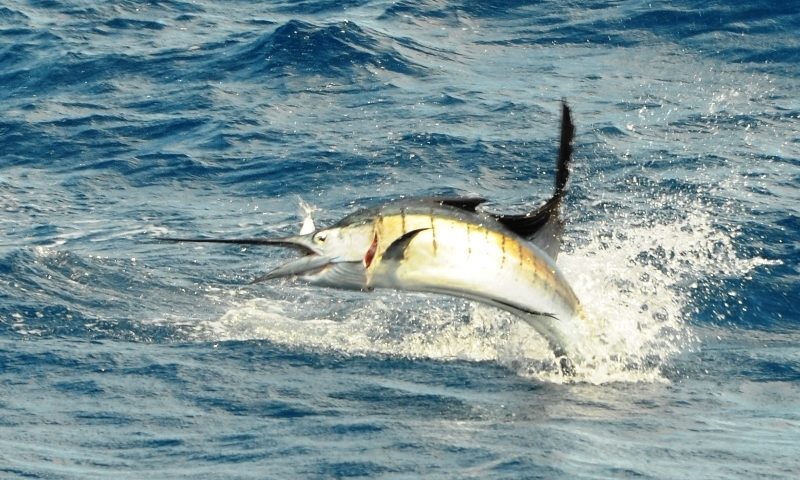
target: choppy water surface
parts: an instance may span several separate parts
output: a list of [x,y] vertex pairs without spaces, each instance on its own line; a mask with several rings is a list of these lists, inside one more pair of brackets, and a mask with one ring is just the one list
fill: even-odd
[[[800,295],[800,51],[800,14],[795,4],[676,2],[386,2],[382,1],[184,2],[10,1],[0,7],[0,428],[0,475],[4,478],[610,478],[795,478],[800,472],[800,332],[795,305]],[[272,249],[166,244],[153,241],[159,235],[252,237],[296,232],[304,218],[301,199],[315,207],[314,220],[324,226],[359,208],[404,195],[480,195],[493,211],[526,211],[550,194],[561,98],[571,103],[577,127],[576,156],[567,204],[566,250],[558,260],[587,310],[593,356],[572,380],[559,375],[542,340],[529,327],[493,309],[434,295],[328,291],[288,282],[247,284],[288,256]]]

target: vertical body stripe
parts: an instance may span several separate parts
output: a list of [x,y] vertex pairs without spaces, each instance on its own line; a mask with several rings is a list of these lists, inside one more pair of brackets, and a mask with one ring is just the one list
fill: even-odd
[[467,244],[467,248],[468,256],[470,256],[472,252],[471,241],[471,236],[472,230],[471,225],[467,223],[466,225],[467,239],[466,237]]
[[437,250],[436,231],[434,227],[434,220],[433,211],[431,211],[430,218],[430,227],[432,236],[432,240],[433,252],[435,256],[437,252]]
[[501,259],[501,269],[504,265],[506,260],[507,253],[506,248],[506,237],[505,235],[501,235],[501,254],[502,252]]

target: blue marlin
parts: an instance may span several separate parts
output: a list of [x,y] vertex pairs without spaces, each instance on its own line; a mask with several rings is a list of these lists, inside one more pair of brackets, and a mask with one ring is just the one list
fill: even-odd
[[529,324],[547,341],[564,373],[575,373],[572,360],[580,357],[578,342],[582,307],[575,293],[556,265],[564,224],[560,212],[569,174],[574,128],[568,106],[563,102],[560,141],[554,194],[544,205],[526,214],[506,215],[488,213],[477,209],[484,199],[472,197],[405,199],[358,211],[327,228],[305,225],[302,234],[278,238],[222,239],[200,238],[160,238],[167,241],[221,243],[282,246],[296,249],[305,254],[255,279],[252,283],[287,277],[298,278],[312,285],[355,290],[370,291],[377,288],[444,294],[469,299],[507,311]]

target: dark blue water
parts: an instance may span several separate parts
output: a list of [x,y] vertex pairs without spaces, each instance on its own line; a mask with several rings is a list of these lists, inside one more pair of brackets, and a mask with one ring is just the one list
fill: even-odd
[[[81,479],[120,478],[796,478],[800,473],[800,320],[796,308],[800,290],[800,6],[797,2],[455,1],[114,2],[7,0],[0,7],[0,471],[1,478]],[[355,210],[403,195],[481,195],[498,211],[525,211],[550,194],[561,98],[572,105],[577,126],[575,164],[565,211],[568,223],[560,264],[585,306],[597,343],[583,346],[595,356],[570,380],[553,371],[544,342],[522,323],[489,308],[434,295],[343,292],[284,282],[247,284],[288,257],[272,249],[164,244],[152,240],[163,235],[252,237],[296,232],[304,218],[301,199],[313,206],[316,224],[327,225]]]

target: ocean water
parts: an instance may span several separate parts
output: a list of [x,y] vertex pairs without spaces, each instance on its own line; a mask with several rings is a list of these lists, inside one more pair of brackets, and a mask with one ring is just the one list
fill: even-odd
[[[800,315],[800,6],[797,2],[477,1],[286,0],[273,2],[4,0],[0,13],[0,478],[74,479],[451,478],[797,478],[800,473]],[[403,196],[477,195],[489,198],[488,211],[525,212],[550,196],[562,98],[571,104],[576,125],[575,162],[564,213],[568,222],[560,264],[586,308],[593,355],[571,379],[559,375],[542,340],[526,325],[490,308],[436,295],[325,290],[289,281],[247,284],[291,255],[271,248],[160,243],[158,236],[254,237],[295,233],[308,213],[322,226],[364,207]]]

